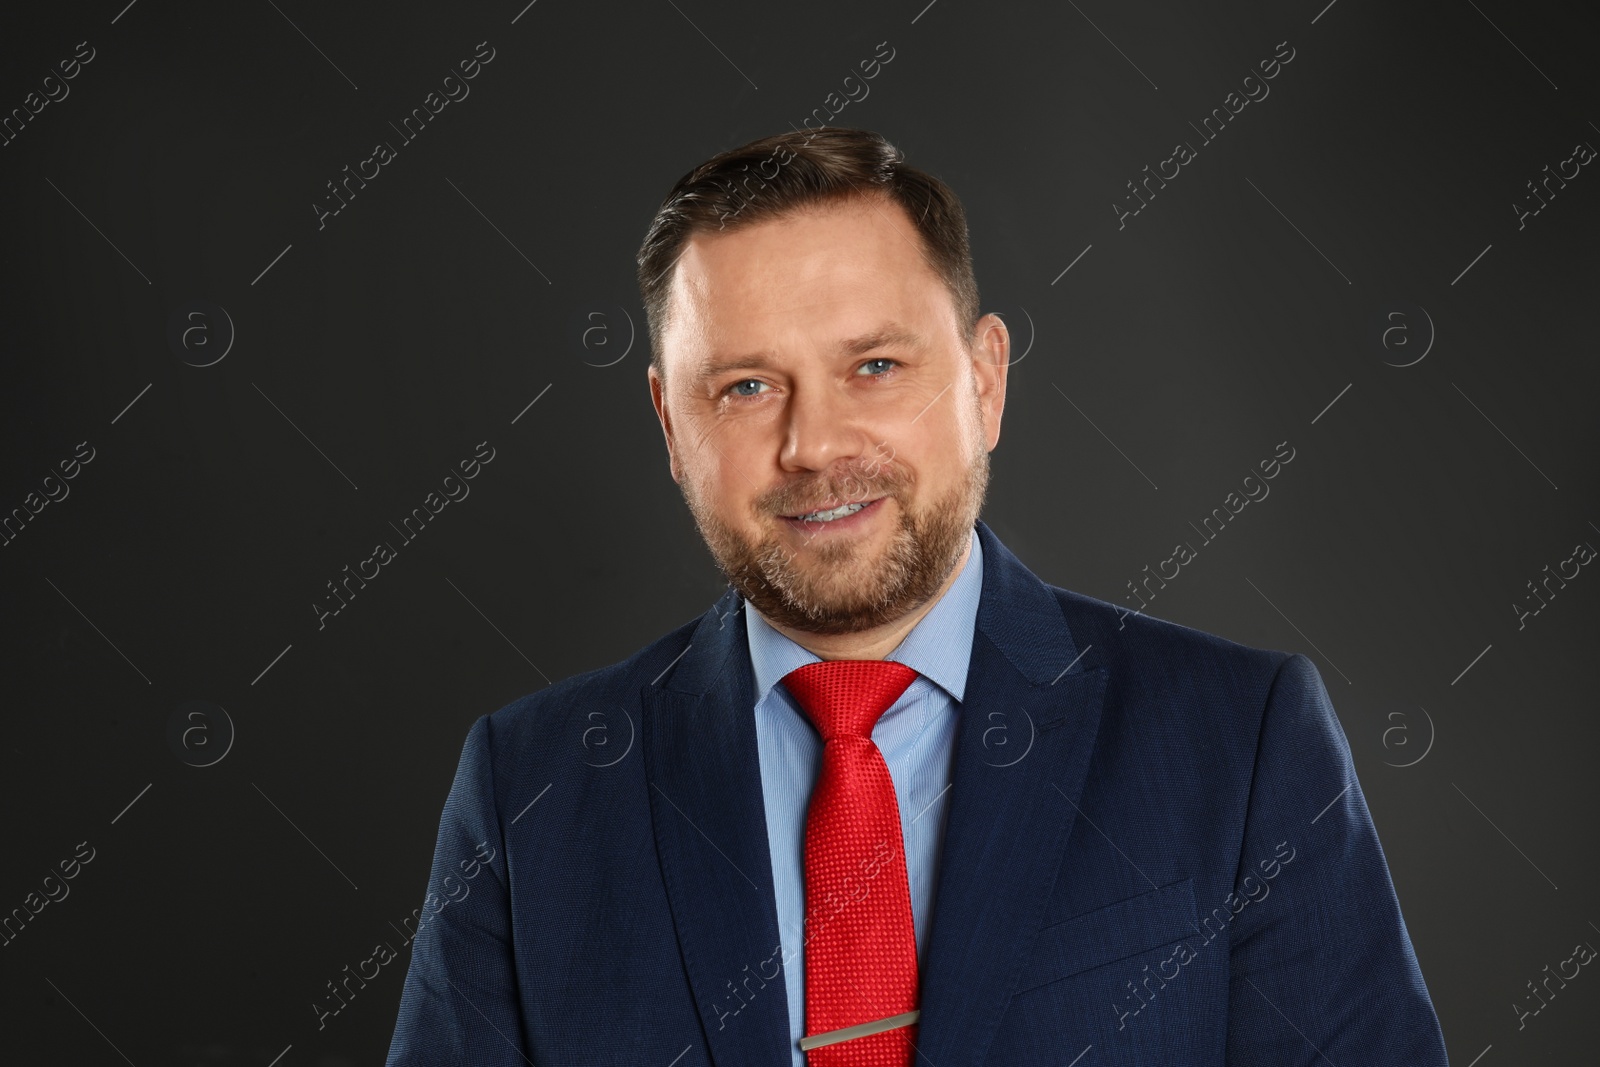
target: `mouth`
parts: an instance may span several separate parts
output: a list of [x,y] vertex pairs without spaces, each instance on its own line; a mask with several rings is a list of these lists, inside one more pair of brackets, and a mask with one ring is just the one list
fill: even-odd
[[811,533],[826,529],[839,529],[853,527],[865,521],[866,516],[877,512],[884,497],[864,502],[853,502],[832,506],[825,506],[819,509],[796,515],[781,516],[785,522],[798,529]]

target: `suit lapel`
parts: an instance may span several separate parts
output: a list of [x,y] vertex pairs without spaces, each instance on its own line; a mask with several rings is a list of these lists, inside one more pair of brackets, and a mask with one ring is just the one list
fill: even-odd
[[789,1024],[753,709],[753,675],[739,596],[731,587],[698,624],[688,648],[657,682],[641,689],[643,748],[655,841],[684,964],[715,1063],[723,1067],[788,1066]]
[[984,580],[966,690],[957,725],[952,786],[922,974],[917,1064],[962,1067],[981,1064],[1038,931],[1073,823],[1099,724],[1107,674],[1096,649],[1076,646],[1054,594],[979,522],[984,558]]
[[[1096,649],[1076,646],[1054,594],[979,521],[985,570],[964,700],[958,712],[951,794],[922,969],[918,1065],[957,1067],[981,1063],[1043,918],[1046,899],[1058,873],[1098,728],[1107,675]],[[789,1064],[789,1027],[752,701],[754,685],[740,597],[731,587],[701,619],[686,650],[655,682],[641,689],[643,746],[655,840],[682,956],[715,1063],[723,1067]]]

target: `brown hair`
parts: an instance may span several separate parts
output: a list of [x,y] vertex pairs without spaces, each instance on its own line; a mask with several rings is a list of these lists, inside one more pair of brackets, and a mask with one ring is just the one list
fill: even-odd
[[711,157],[681,177],[659,207],[638,253],[638,278],[649,330],[652,365],[658,374],[664,372],[661,339],[665,333],[668,299],[675,264],[689,238],[698,233],[757,223],[813,206],[857,196],[885,196],[902,207],[915,224],[930,263],[950,291],[959,323],[969,332],[980,316],[978,290],[972,264],[964,209],[954,192],[938,178],[904,164],[902,152],[878,134],[864,130],[824,126],[810,131],[793,131],[763,138]]

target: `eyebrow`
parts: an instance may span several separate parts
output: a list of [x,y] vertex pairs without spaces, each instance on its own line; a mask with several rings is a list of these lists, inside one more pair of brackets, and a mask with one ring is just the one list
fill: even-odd
[[[889,323],[865,334],[839,342],[837,347],[838,353],[854,356],[887,346],[921,347],[923,340],[921,336],[895,323]],[[721,358],[713,357],[701,363],[694,380],[698,384],[731,371],[764,368],[771,365],[773,355],[769,349],[741,355]]]

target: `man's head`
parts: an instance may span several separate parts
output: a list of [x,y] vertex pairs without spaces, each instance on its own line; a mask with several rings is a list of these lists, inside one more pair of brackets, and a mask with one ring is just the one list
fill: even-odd
[[[713,158],[682,177],[663,203],[639,253],[639,276],[651,337],[650,389],[668,446],[670,469],[720,569],[754,607],[776,623],[817,634],[856,633],[900,619],[936,595],[961,557],[987,491],[988,453],[998,442],[1010,341],[998,316],[979,316],[964,214],[954,194],[937,179],[904,165],[895,147],[866,131],[825,128],[763,139]],[[837,505],[867,505],[852,517],[826,522],[793,517]]]

